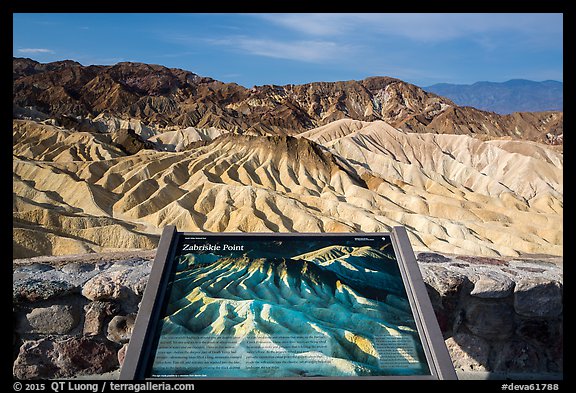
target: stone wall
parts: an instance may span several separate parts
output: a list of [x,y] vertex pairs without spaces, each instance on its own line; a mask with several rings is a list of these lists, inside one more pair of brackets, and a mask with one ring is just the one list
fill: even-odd
[[541,260],[511,260],[477,257],[449,257],[432,253],[419,253],[418,258],[419,266],[454,365],[457,371],[466,372],[480,371],[497,373],[501,375],[512,374],[538,375],[561,374],[563,370],[562,358],[563,352],[563,312],[562,269],[558,264]]
[[[71,378],[81,376],[98,376],[118,370],[124,356],[141,299],[151,268],[153,252],[129,256],[123,255],[80,257],[73,260],[41,259],[15,261],[13,279],[14,352],[13,375],[20,379]],[[562,374],[562,274],[561,261],[527,260],[513,260],[418,253],[418,262],[455,368],[459,372],[491,372],[505,374]]]

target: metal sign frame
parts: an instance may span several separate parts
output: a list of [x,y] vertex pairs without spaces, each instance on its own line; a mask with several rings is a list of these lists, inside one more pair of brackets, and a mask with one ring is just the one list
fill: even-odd
[[[234,237],[253,236],[271,237],[342,236],[390,236],[402,279],[422,344],[431,375],[397,375],[358,377],[300,377],[310,379],[413,379],[452,380],[457,379],[456,374],[435,315],[405,228],[398,226],[389,233],[223,233],[204,233],[178,232],[175,226],[166,226],[163,231],[146,288],[142,300],[120,375],[120,380],[143,380],[151,377],[147,374],[153,360],[154,338],[160,323],[163,306],[167,300],[169,283],[180,236],[198,236],[207,237],[230,236]],[[202,378],[200,379],[231,379],[226,377],[218,378]],[[292,378],[265,378],[269,379],[294,379]]]

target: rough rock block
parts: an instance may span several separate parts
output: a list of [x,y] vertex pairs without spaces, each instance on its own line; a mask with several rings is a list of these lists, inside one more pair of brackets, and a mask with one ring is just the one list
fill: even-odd
[[470,295],[481,298],[505,298],[511,294],[515,284],[512,280],[501,274],[492,273],[488,274],[481,274],[475,282],[474,287],[470,294]]
[[456,293],[460,290],[462,286],[467,280],[466,276],[439,266],[427,266],[423,267],[423,276],[424,282],[434,289],[443,298]]
[[459,333],[454,336],[449,338],[445,342],[451,357],[454,366],[457,370],[466,371],[488,371],[488,365],[490,349],[489,343],[485,340],[476,336],[464,333]]
[[55,350],[53,341],[45,339],[34,341],[26,341],[20,348],[19,353],[13,365],[13,374],[15,378],[23,379],[53,378],[59,369],[55,362],[58,354]]
[[512,306],[502,302],[471,298],[464,308],[465,312],[465,326],[474,334],[489,340],[500,340],[508,338],[514,333],[515,328],[514,311]]
[[117,311],[118,307],[114,304],[110,302],[99,301],[95,301],[88,304],[84,307],[85,315],[83,334],[89,336],[94,336],[100,334],[106,317],[111,316]]
[[107,336],[108,340],[121,344],[127,343],[130,339],[132,333],[136,318],[136,314],[130,314],[126,316],[115,316],[110,322],[108,326],[107,332]]
[[78,324],[80,316],[78,310],[71,306],[67,305],[53,305],[53,306],[42,308],[35,308],[25,316],[30,328],[30,332],[34,333],[49,334],[65,334],[71,331]]
[[119,299],[122,297],[126,297],[126,288],[123,284],[128,273],[125,269],[124,271],[114,271],[102,273],[88,280],[82,289],[82,295],[92,301],[101,300],[112,300]]
[[67,295],[75,291],[76,287],[67,282],[59,281],[43,281],[35,279],[27,279],[22,281],[16,282],[13,285],[13,298],[14,302],[22,302],[26,301],[31,302],[50,299],[55,297]]
[[118,367],[118,361],[116,351],[113,344],[82,337],[80,338],[73,337],[58,341],[45,338],[39,340],[27,341],[22,345],[13,367],[13,373],[16,378],[23,379],[52,378],[65,378],[80,374],[98,374],[110,371]]
[[535,278],[522,278],[516,285],[514,295],[514,307],[516,312],[520,315],[528,317],[547,318],[554,318],[559,316],[562,312],[562,285],[556,281],[543,278],[537,277]]
[[120,299],[125,300],[131,297],[141,297],[145,289],[148,279],[150,271],[150,265],[138,268],[134,267],[118,266],[118,268],[105,271],[93,277],[85,283],[82,289],[82,295],[91,300],[116,300]]

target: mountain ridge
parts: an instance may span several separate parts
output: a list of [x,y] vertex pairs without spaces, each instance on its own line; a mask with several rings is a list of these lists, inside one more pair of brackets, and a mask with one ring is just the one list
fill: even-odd
[[224,83],[183,70],[155,65],[125,62],[109,66],[84,66],[71,61],[42,64],[29,59],[13,58],[14,114],[17,118],[24,112],[35,111],[62,123],[64,117],[68,123],[79,117],[77,127],[84,121],[106,114],[123,119],[138,119],[157,128],[186,127],[226,129],[231,132],[261,135],[272,134],[294,135],[345,118],[363,121],[384,121],[406,132],[428,133],[473,134],[488,138],[501,137],[532,140],[547,143],[563,133],[563,112],[522,113],[503,116],[469,107],[461,107],[448,99],[392,77],[370,77],[359,81],[317,82],[300,85],[263,85],[248,89],[233,83]]

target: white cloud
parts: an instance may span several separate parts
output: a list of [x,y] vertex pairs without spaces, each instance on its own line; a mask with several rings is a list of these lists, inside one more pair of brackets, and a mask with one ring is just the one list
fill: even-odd
[[346,53],[350,52],[351,48],[346,45],[340,45],[332,41],[316,40],[306,40],[286,41],[257,38],[251,38],[243,36],[236,36],[223,39],[208,39],[207,42],[211,44],[233,47],[254,55],[275,58],[309,62],[320,62],[339,57]]
[[519,13],[515,14],[503,13],[466,13],[462,14],[454,13],[410,13],[406,14],[380,13],[372,14],[353,13],[317,14],[304,13],[300,14],[254,14],[252,15],[269,22],[305,35],[320,37],[331,37],[347,35],[357,33],[361,35],[374,34],[401,37],[424,43],[442,42],[453,39],[464,38],[480,34],[505,33],[517,33],[530,40],[540,40],[543,35],[554,38],[561,37],[563,28],[562,14]]
[[332,36],[344,33],[349,29],[354,22],[353,14],[252,14],[254,16],[295,31],[310,35],[319,36]]
[[44,48],[21,48],[17,50],[19,53],[34,54],[53,54],[56,53],[52,50]]

